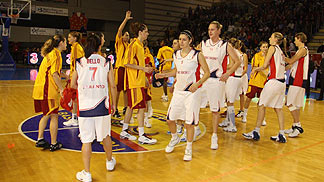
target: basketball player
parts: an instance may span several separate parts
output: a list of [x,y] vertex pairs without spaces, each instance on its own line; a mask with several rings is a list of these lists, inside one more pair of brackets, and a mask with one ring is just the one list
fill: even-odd
[[[70,80],[72,77],[73,73],[75,70],[76,59],[77,61],[83,57],[84,57],[84,52],[83,48],[81,44],[82,34],[78,32],[70,32],[68,35],[68,41],[70,45],[71,43],[70,64]],[[78,125],[77,114],[77,101],[73,101],[72,118],[68,121],[62,123],[66,126],[76,126]]]
[[[226,118],[228,126],[223,129],[224,131],[229,132],[237,132],[237,129],[235,123],[235,114],[234,103],[239,97],[239,95],[241,91],[242,83],[241,79],[243,75],[244,67],[244,54],[243,54],[237,49],[239,42],[236,38],[232,38],[229,40],[229,44],[233,46],[235,48],[234,50],[238,56],[240,61],[240,65],[230,76],[227,80],[225,86],[225,92],[227,103],[227,118]],[[231,67],[230,65],[233,63],[232,58],[230,58],[230,62],[229,67]]]
[[303,107],[304,103],[305,89],[307,81],[309,62],[309,53],[307,47],[304,46],[307,41],[307,36],[302,32],[295,34],[295,39],[294,44],[298,47],[298,51],[296,53],[291,59],[285,57],[285,61],[289,63],[292,66],[289,79],[289,88],[287,96],[287,105],[293,118],[293,124],[291,129],[286,131],[289,137],[296,137],[304,131],[301,125],[300,120],[300,108]]
[[[247,97],[244,104],[242,122],[245,123],[247,122],[247,118],[248,110],[251,100],[255,97],[259,98],[261,94],[261,92],[267,79],[268,72],[269,72],[268,68],[259,71],[255,71],[254,74],[251,74],[247,92],[246,95]],[[252,70],[258,67],[262,67],[264,64],[265,57],[267,53],[268,49],[268,43],[264,41],[259,42],[260,52],[256,53],[252,59],[251,64],[252,66]],[[262,123],[263,127],[264,126],[266,125],[265,118]],[[257,103],[257,107],[259,107],[258,105]]]
[[[45,42],[41,50],[41,53],[44,58],[40,66],[38,74],[35,81],[33,92],[33,96],[34,102],[35,112],[42,112],[43,116],[39,123],[39,128],[38,139],[36,143],[36,147],[48,148],[52,151],[58,150],[62,148],[62,144],[57,141],[58,123],[59,98],[63,93],[63,88],[60,77],[61,73],[62,63],[61,51],[66,50],[66,39],[61,35],[55,35],[50,39]],[[49,144],[44,138],[44,131],[46,127],[47,123],[50,118],[50,126],[51,144]]]
[[246,53],[246,49],[244,43],[240,40],[239,39],[236,45],[236,49],[240,52],[238,53],[243,54],[243,70],[241,79],[240,104],[240,109],[236,117],[243,117],[243,111],[245,100],[245,94],[247,93],[248,85],[248,78],[247,74],[248,64],[248,57]]
[[[172,66],[172,61],[170,61],[170,59],[172,59],[172,55],[174,51],[173,49],[167,46],[164,40],[163,39],[160,43],[161,48],[159,50],[157,56],[158,61],[159,59],[160,64],[159,71],[163,73],[166,72],[170,71]],[[168,101],[167,90],[167,78],[166,78],[163,83],[163,90],[164,94],[161,97],[162,101],[166,102]],[[165,60],[169,60],[169,61],[168,61],[164,63]]]
[[[111,111],[114,112],[116,108],[116,88],[114,78],[113,69],[111,65],[105,58],[97,53],[100,52],[102,40],[97,34],[92,34],[87,38],[87,42],[84,50],[86,55],[81,60],[77,60],[76,66],[76,70],[73,74],[72,79],[72,87],[78,89],[79,123],[80,136],[82,144],[82,153],[84,166],[84,170],[76,174],[76,178],[81,181],[91,181],[90,165],[91,153],[92,149],[91,145],[95,138],[98,142],[102,142],[106,155],[106,167],[108,171],[113,170],[116,163],[116,161],[112,156],[112,142],[110,137],[111,127]],[[112,98],[112,106],[110,106],[109,100],[109,87]]]
[[134,109],[138,109],[137,117],[138,121],[138,127],[139,135],[138,142],[141,144],[155,144],[158,140],[149,138],[144,132],[144,111],[146,107],[146,103],[145,98],[146,95],[145,90],[145,73],[151,73],[153,69],[152,67],[145,67],[145,57],[144,52],[143,41],[147,39],[148,35],[149,35],[147,26],[144,24],[136,22],[136,23],[131,24],[131,28],[132,32],[136,37],[130,44],[126,52],[127,56],[127,59],[125,59],[126,81],[126,90],[128,98],[128,105],[125,116],[123,126],[122,132],[120,134],[120,138],[125,139],[132,140],[136,140],[136,137],[129,134],[128,127]]
[[[207,80],[202,86],[207,92],[207,99],[209,103],[212,114],[213,133],[211,139],[211,149],[217,150],[218,146],[217,129],[220,116],[219,112],[220,112],[221,107],[224,107],[225,99],[225,82],[234,71],[240,66],[240,62],[238,57],[233,47],[226,42],[220,39],[220,37],[222,26],[218,21],[212,21],[209,26],[208,30],[209,38],[208,40],[201,42],[201,47],[207,63],[210,70],[210,76]],[[232,67],[227,71],[227,57],[230,56],[234,63]]]
[[[179,40],[181,49],[173,54],[174,64],[175,62],[175,68],[171,71],[166,73],[162,73],[156,74],[156,78],[163,78],[172,76],[177,78],[172,99],[168,109],[167,120],[172,137],[168,145],[165,150],[168,153],[172,152],[176,144],[180,143],[180,138],[177,133],[176,128],[176,120],[184,120],[187,131],[187,144],[184,155],[183,160],[188,161],[192,160],[192,144],[194,136],[194,126],[199,124],[200,98],[200,87],[208,78],[210,74],[209,69],[203,54],[196,50],[192,48],[193,37],[190,31],[186,30],[180,33]],[[203,76],[200,80],[200,66],[204,72]]]
[[[124,28],[129,20],[133,19],[133,17],[131,17],[131,11],[127,11],[124,19],[120,26],[119,26],[115,42],[116,57],[115,72],[115,80],[117,87],[117,107],[118,105],[119,98],[120,92],[122,92],[123,90],[124,96],[124,112],[123,112],[125,115],[127,104],[127,96],[126,91],[124,91],[125,84],[124,86],[125,79],[124,77],[125,75],[124,60],[126,56],[126,50],[129,44],[129,41],[130,37],[128,32],[124,32],[124,34],[122,34]],[[118,108],[113,116],[117,118],[121,118]]]
[[269,39],[270,46],[266,56],[264,65],[261,67],[254,68],[251,73],[253,76],[255,72],[263,70],[270,66],[270,73],[268,77],[268,80],[263,89],[260,96],[258,113],[257,117],[256,128],[248,133],[243,133],[243,136],[247,139],[252,139],[258,141],[260,138],[260,128],[265,115],[265,107],[269,107],[274,108],[278,118],[279,124],[279,131],[278,135],[270,137],[270,139],[278,142],[285,143],[287,142],[286,138],[284,135],[284,115],[282,109],[284,104],[285,90],[286,89],[285,78],[284,71],[285,73],[285,56],[279,45],[285,40],[282,34],[278,32],[274,32]]

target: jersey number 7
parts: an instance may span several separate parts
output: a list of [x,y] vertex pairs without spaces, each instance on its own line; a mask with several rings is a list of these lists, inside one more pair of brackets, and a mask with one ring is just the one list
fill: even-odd
[[97,69],[97,67],[89,67],[89,70],[92,71],[93,71],[92,78],[91,76],[91,81],[95,81],[95,76]]

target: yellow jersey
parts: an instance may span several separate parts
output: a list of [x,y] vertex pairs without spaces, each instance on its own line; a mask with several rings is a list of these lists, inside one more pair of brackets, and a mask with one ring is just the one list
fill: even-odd
[[[171,48],[167,46],[164,46],[160,48],[157,55],[157,59],[161,62],[159,63],[163,62],[163,60],[172,58],[173,56],[174,50]],[[170,70],[172,66],[172,62],[168,62],[162,66],[160,66],[159,70],[161,71],[166,70]]]
[[[139,39],[135,38],[129,45],[126,52],[127,56],[127,57],[124,62],[124,66],[126,64],[134,64],[143,67],[145,67],[145,57],[143,43],[141,43]],[[143,70],[139,70],[126,67],[125,68],[126,73],[125,80],[129,81],[125,84],[125,89],[140,88],[145,87],[145,73]]]
[[[267,75],[266,75],[262,72],[255,72],[254,75],[251,75],[249,83],[249,85],[255,86],[261,88],[263,88],[265,83],[267,79]],[[253,70],[253,67],[259,67],[263,66],[265,60],[265,56],[264,58],[261,51],[257,53],[256,53],[252,59],[251,64]],[[266,70],[268,71],[268,67]]]
[[52,51],[45,56],[41,64],[34,84],[33,95],[33,99],[38,100],[52,99],[56,99],[59,95],[59,90],[57,85],[56,85],[52,75],[56,72],[60,75],[62,67],[62,61],[61,52],[56,48],[55,47]]
[[115,68],[122,67],[124,67],[124,61],[126,54],[126,50],[129,45],[129,43],[128,42],[124,42],[122,39],[122,37],[118,37],[118,35],[116,36],[115,45],[116,59]]
[[70,65],[70,78],[72,78],[72,75],[75,70],[76,60],[81,58],[85,56],[84,50],[83,49],[81,45],[77,42],[76,42],[74,43],[73,43],[71,47],[70,62],[71,62]]

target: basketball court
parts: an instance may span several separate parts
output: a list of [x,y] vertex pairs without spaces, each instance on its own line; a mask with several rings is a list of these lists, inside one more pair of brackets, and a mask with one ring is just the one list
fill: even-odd
[[[113,156],[118,160],[114,172],[108,172],[105,167],[105,155],[101,144],[95,141],[93,145],[93,152],[91,162],[91,170],[93,181],[112,181],[116,182],[135,181],[149,182],[180,181],[194,182],[229,181],[323,181],[324,177],[324,121],[323,117],[324,101],[315,101],[319,93],[311,93],[311,99],[305,99],[305,105],[301,113],[301,122],[305,132],[297,138],[289,138],[287,143],[278,143],[270,140],[270,136],[278,134],[278,122],[275,112],[271,109],[266,109],[266,117],[267,125],[261,128],[261,139],[257,142],[244,139],[242,133],[250,131],[254,128],[257,114],[256,101],[252,102],[249,111],[247,123],[242,123],[240,118],[236,118],[238,133],[227,133],[219,126],[218,133],[219,148],[215,150],[210,149],[210,140],[212,132],[211,114],[209,108],[201,109],[200,118],[200,125],[201,133],[193,145],[193,159],[189,162],[182,161],[186,142],[181,142],[172,153],[168,154],[164,151],[171,137],[168,133],[168,127],[166,121],[166,113],[173,94],[169,94],[169,102],[162,102],[160,98],[162,94],[162,88],[153,88],[152,92],[153,96],[152,104],[154,111],[151,121],[152,129],[145,128],[146,132],[159,141],[154,145],[142,145],[137,142],[120,139],[119,134],[121,130],[120,119],[112,119]],[[33,86],[37,73],[37,69],[18,69],[0,71],[0,181],[10,182],[23,181],[77,181],[74,174],[83,169],[81,149],[81,142],[78,136],[79,132],[78,127],[69,127],[63,126],[63,122],[71,119],[71,113],[62,109],[59,113],[58,141],[63,143],[62,150],[52,152],[35,147],[38,131],[38,123],[41,115],[34,112],[34,101],[32,97]],[[31,20],[31,0],[25,0],[15,1],[11,0],[4,3],[8,3],[8,8],[1,18],[11,18],[11,23],[17,23],[17,20]],[[285,123],[285,129],[291,128],[292,118],[287,107],[284,107]],[[135,117],[135,122],[130,127],[132,134],[137,135],[137,121]],[[49,130],[47,125],[44,136],[49,139]],[[240,104],[236,101],[235,106],[237,112]],[[119,110],[122,110],[122,105],[119,105]],[[14,6],[13,3],[19,4]],[[123,103],[122,99],[119,103]]]

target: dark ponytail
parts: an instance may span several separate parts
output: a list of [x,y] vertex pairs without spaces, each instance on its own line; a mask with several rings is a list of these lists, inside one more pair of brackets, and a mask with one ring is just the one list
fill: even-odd
[[101,38],[97,35],[99,34],[91,33],[88,37],[86,43],[86,45],[84,49],[86,59],[87,58],[89,58],[93,53],[98,52],[101,45]]
[[53,49],[58,47],[60,42],[63,41],[63,42],[65,41],[65,37],[62,35],[56,35],[46,41],[42,47],[41,50],[41,55],[44,57],[53,50]]

